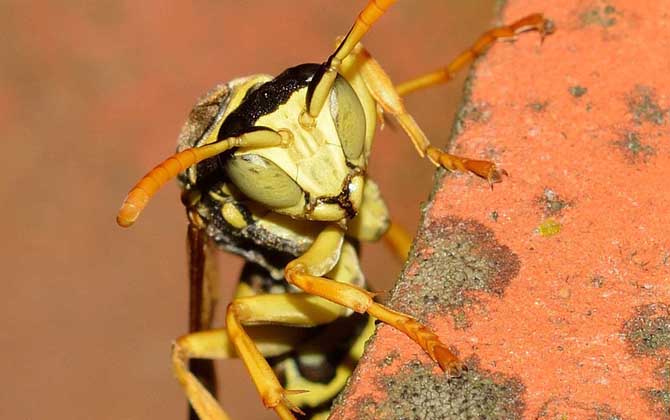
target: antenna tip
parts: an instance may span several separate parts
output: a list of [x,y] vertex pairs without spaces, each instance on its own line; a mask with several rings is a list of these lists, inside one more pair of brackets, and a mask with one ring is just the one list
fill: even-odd
[[132,189],[124,201],[117,215],[117,223],[122,227],[130,227],[137,219],[142,210],[145,208],[149,200],[150,196],[141,186],[137,186]]
[[117,224],[122,227],[130,227],[137,219],[139,215],[140,211],[133,203],[124,202],[117,215],[116,220]]

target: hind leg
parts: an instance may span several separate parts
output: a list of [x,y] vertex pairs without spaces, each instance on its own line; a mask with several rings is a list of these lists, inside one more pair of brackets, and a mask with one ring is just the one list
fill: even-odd
[[[217,329],[189,334],[178,339],[173,346],[172,361],[174,372],[192,405],[202,420],[228,420],[229,418],[216,400],[195,376],[188,370],[188,362],[190,358],[207,359],[221,359],[238,357],[243,360],[266,407],[274,409],[278,416],[284,420],[295,419],[291,411],[301,412],[287,397],[293,392],[283,389],[264,357],[287,353],[302,337],[302,329],[281,329],[281,333],[271,325],[257,326],[261,324],[276,324],[306,327],[324,324],[330,322],[346,313],[347,309],[309,294],[291,294],[260,295],[236,299],[228,306],[225,329]],[[244,328],[244,324],[253,326]]]

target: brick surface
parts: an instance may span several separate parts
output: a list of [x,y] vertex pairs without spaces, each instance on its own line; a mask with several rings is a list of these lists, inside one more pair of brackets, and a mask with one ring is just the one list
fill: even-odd
[[670,417],[670,229],[668,181],[670,174],[670,55],[670,3],[659,1],[508,1],[503,18],[506,22],[539,10],[554,20],[557,31],[540,45],[537,35],[525,34],[515,42],[496,45],[475,68],[468,101],[461,112],[454,150],[459,154],[492,159],[512,174],[492,190],[473,176],[448,175],[438,180],[410,258],[392,298],[393,305],[427,321],[466,361],[471,370],[461,378],[447,380],[414,343],[387,325],[379,328],[346,393],[332,414],[332,419],[401,418],[406,419],[491,418],[649,419]]

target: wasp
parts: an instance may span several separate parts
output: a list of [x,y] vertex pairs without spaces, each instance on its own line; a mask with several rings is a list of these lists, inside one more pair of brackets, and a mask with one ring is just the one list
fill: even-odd
[[[418,344],[448,376],[458,376],[465,367],[440,338],[417,320],[375,301],[375,294],[368,290],[359,265],[357,249],[359,241],[388,240],[398,255],[406,257],[411,241],[408,235],[392,222],[377,186],[366,171],[377,124],[389,115],[411,140],[419,156],[444,169],[475,174],[492,184],[501,181],[504,171],[491,162],[456,156],[432,145],[403,104],[402,95],[444,82],[486,50],[496,39],[512,39],[523,31],[536,30],[543,36],[553,31],[552,23],[540,14],[529,15],[509,25],[492,29],[446,67],[395,86],[378,62],[359,42],[395,0],[371,0],[360,12],[351,28],[324,63],[295,65],[274,77],[262,74],[242,77],[214,87],[196,103],[179,137],[177,152],[150,171],[131,189],[117,216],[119,226],[132,226],[155,192],[170,179],[178,178],[189,222],[191,297],[191,333],[176,340],[171,354],[174,372],[197,415],[203,420],[228,419],[211,392],[213,379],[206,365],[188,364],[193,359],[241,358],[264,404],[284,420],[294,419],[294,412],[316,414],[341,388],[352,367],[344,367],[344,361],[360,358],[362,344],[374,329],[373,318],[396,328]],[[213,299],[208,285],[210,252],[215,248],[237,254],[249,261],[233,301],[226,307],[226,328],[210,329]]]

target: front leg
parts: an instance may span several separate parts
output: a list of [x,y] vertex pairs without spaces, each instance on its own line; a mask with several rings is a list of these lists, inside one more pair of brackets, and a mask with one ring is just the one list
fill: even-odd
[[322,263],[338,253],[338,248],[344,233],[338,226],[330,225],[320,234],[306,253],[289,263],[285,270],[285,276],[288,282],[311,294],[316,295],[360,313],[366,313],[394,327],[405,334],[422,347],[435,362],[450,376],[459,376],[463,367],[458,359],[437,336],[426,327],[408,315],[398,312],[373,301],[374,294],[351,284],[342,283],[322,277]]
[[345,63],[345,72],[350,68],[358,68],[363,79],[369,91],[375,100],[384,111],[392,115],[412,142],[421,157],[427,156],[432,163],[451,171],[470,172],[485,179],[491,184],[499,182],[506,173],[504,170],[498,169],[494,163],[488,161],[471,159],[450,154],[432,145],[423,131],[406,109],[402,99],[396,90],[390,78],[380,65],[360,43],[354,50],[351,59]]

